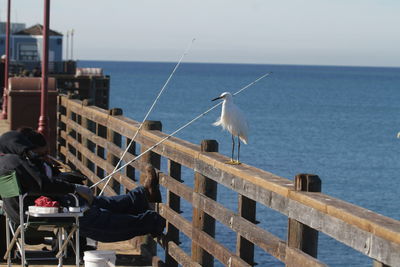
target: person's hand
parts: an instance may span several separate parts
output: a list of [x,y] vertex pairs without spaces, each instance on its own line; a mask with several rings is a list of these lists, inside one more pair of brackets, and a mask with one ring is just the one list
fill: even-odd
[[83,198],[91,205],[93,201],[93,194],[91,190],[88,186],[76,184],[75,192],[81,196]]

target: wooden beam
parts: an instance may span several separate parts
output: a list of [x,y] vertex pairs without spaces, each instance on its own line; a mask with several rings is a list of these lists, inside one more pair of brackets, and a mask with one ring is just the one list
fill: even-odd
[[308,264],[303,266],[326,266],[318,260],[297,249],[291,249],[291,255],[285,255],[288,248],[285,241],[278,238],[267,231],[259,227],[231,211],[215,201],[201,194],[196,193],[189,187],[183,184],[175,182],[172,178],[165,174],[160,174],[160,185],[165,186],[167,189],[180,195],[195,207],[201,209],[216,219],[223,224],[247,239],[265,251],[283,262],[299,260]]
[[[207,214],[201,209],[194,207],[193,210],[192,221],[193,227],[208,234],[209,236],[214,237],[215,235],[215,219]],[[203,194],[212,199],[216,200],[217,194],[217,183],[214,181],[204,176],[199,173],[195,172],[194,183],[194,192],[199,194]],[[197,262],[201,265],[206,267],[210,267],[214,266],[214,260],[212,255],[208,253],[200,246],[196,242],[192,241],[192,259]],[[201,152],[205,153],[208,152],[218,152],[218,143],[214,140],[203,140],[201,143]]]
[[165,218],[172,223],[177,227],[187,236],[191,239],[198,243],[204,249],[211,254],[223,264],[227,266],[236,266],[251,267],[247,263],[238,257],[214,239],[205,233],[197,229],[192,227],[190,222],[189,222],[177,213],[165,205],[161,203],[159,205],[159,213]]
[[[297,248],[315,258],[317,258],[318,244],[318,231],[309,227],[294,219],[290,218],[288,220],[288,244],[290,247]],[[304,174],[300,174],[295,177],[295,184],[294,188],[296,191],[317,192],[321,192],[321,181],[318,176],[314,175]]]
[[[231,166],[224,163],[228,158],[216,153],[202,154],[199,150],[198,146],[177,138],[172,137],[152,150],[153,151],[195,171],[217,182],[222,184],[248,198],[273,209],[310,227],[322,232],[372,258],[386,265],[394,265],[400,261],[400,222],[332,197],[319,193],[300,192],[293,190],[293,182],[289,180],[244,164],[237,166]],[[67,111],[74,112],[98,123],[102,123],[112,130],[126,136],[135,132],[138,126],[137,122],[121,116],[109,117],[103,110],[93,107],[82,107],[81,101],[64,98],[59,101],[65,106]],[[142,131],[137,141],[142,146],[151,146],[167,135],[159,131]],[[71,148],[68,144],[67,149]]]

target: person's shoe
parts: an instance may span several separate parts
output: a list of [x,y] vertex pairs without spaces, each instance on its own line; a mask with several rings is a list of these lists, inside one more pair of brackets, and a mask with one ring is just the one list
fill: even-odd
[[156,226],[155,231],[151,233],[151,235],[153,238],[160,237],[162,236],[164,229],[166,225],[166,220],[162,217],[159,214],[158,216],[157,222]]
[[159,185],[159,181],[158,176],[154,168],[150,165],[149,164],[146,168],[146,177],[145,181],[143,185],[146,191],[147,198],[149,202],[158,203],[162,202],[161,191],[160,193]]

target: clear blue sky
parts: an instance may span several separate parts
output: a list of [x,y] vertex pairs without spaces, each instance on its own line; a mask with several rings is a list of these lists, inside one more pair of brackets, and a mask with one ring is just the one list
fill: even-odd
[[[149,61],[177,61],[194,36],[197,40],[185,60],[195,62],[223,62],[285,64],[350,65],[373,66],[400,66],[400,0],[281,0],[132,0],[52,0],[51,5],[51,28],[65,34],[70,29],[75,29],[74,48],[74,59]],[[27,26],[43,22],[43,0],[12,0],[12,22],[26,22]],[[0,0],[0,10],[1,20],[5,18],[6,0]]]

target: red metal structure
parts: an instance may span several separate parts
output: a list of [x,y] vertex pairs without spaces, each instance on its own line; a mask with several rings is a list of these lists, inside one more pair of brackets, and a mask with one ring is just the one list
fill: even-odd
[[50,0],[44,0],[44,17],[43,30],[42,34],[43,38],[42,74],[41,91],[41,101],[40,114],[38,126],[38,131],[44,135],[47,139],[49,132],[49,122],[47,105],[48,99],[47,93],[48,89],[48,51],[49,39],[48,35],[49,31],[50,13]]
[[11,0],[8,0],[7,8],[7,12],[6,33],[6,42],[5,46],[6,50],[5,52],[6,54],[5,66],[4,77],[4,81],[3,100],[1,117],[0,118],[6,120],[8,116],[7,117],[8,101],[8,87],[9,67],[9,57],[10,29],[10,18]]

